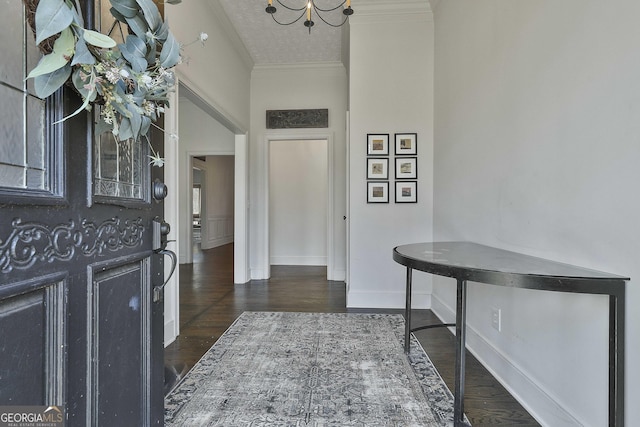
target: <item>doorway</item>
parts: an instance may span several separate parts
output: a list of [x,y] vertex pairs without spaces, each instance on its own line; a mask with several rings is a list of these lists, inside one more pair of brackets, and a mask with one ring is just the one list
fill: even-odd
[[[184,218],[185,227],[191,235],[185,235],[180,244],[181,248],[189,246],[204,250],[210,249],[232,243],[234,239],[234,204],[235,186],[234,182],[235,166],[235,159],[233,155],[201,155],[191,158],[191,166],[192,176],[191,183],[186,183],[185,193],[188,194],[191,187],[191,195],[180,215]],[[194,262],[192,258],[185,263]]]
[[270,265],[290,265],[327,266],[328,145],[327,140],[274,140],[270,142],[269,159],[269,247]]
[[199,246],[201,242],[202,230],[203,209],[202,209],[205,192],[203,192],[203,183],[206,179],[203,179],[203,171],[197,167],[193,167],[192,170],[193,183],[192,188],[192,210],[191,208],[192,216],[192,245]]
[[[270,278],[271,263],[281,264],[293,262],[298,265],[316,265],[320,263],[326,266],[327,280],[334,280],[334,235],[333,134],[324,130],[303,129],[305,130],[288,130],[266,133],[265,138],[265,165],[263,179],[265,184],[261,202],[264,207],[260,232],[263,236],[260,263],[260,269],[265,278]],[[279,169],[298,171],[288,176],[289,185],[295,184],[302,187],[301,198],[307,198],[318,180],[325,184],[326,192],[321,198],[327,202],[321,208],[316,204],[316,212],[301,214],[294,216],[287,212],[283,214],[300,221],[319,214],[323,219],[323,225],[306,227],[298,225],[298,230],[305,230],[301,233],[319,232],[324,234],[324,252],[321,256],[321,260],[307,252],[300,252],[303,256],[290,253],[284,255],[292,255],[298,258],[272,258],[272,251],[277,249],[272,246],[272,215],[278,215],[273,206],[278,203],[280,207],[290,212],[299,209],[300,199],[293,199],[285,193],[288,202],[272,200],[271,193],[272,170]],[[309,249],[306,245],[319,242],[318,238],[312,238],[306,234],[298,234],[297,248]],[[285,155],[275,155],[283,161],[276,165],[272,165],[272,149],[276,153],[284,151]],[[307,178],[312,182],[305,185],[299,183]],[[307,205],[315,205],[312,201],[306,200]],[[293,151],[297,152],[297,158],[293,156]],[[305,163],[309,160],[314,166]],[[282,256],[274,253],[276,257]],[[286,152],[292,150],[291,154]]]

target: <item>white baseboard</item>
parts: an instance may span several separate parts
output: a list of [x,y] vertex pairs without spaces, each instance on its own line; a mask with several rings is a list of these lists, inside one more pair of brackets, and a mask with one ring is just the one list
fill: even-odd
[[[372,292],[350,291],[347,294],[347,308],[380,308],[403,309],[406,303],[405,292]],[[429,309],[431,306],[431,294],[421,293],[413,293],[412,298],[412,308],[417,309]]]
[[[474,355],[482,364],[542,426],[567,427],[582,426],[585,425],[564,408],[557,403],[558,399],[553,397],[523,371],[506,355],[497,349],[484,337],[467,324],[466,333],[466,342],[468,351]],[[433,296],[431,310],[445,323],[455,323],[455,311],[450,307],[442,302],[437,296]],[[503,378],[509,378],[508,384]]]
[[269,278],[266,275],[265,270],[261,269],[250,269],[250,279],[253,280],[264,280]]
[[164,346],[165,348],[173,342],[176,338],[175,322],[173,319],[166,322],[165,321],[164,328]]
[[201,245],[202,249],[210,249],[229,244],[234,242],[234,236],[228,236],[209,240],[205,242],[201,240]]
[[345,281],[346,279],[346,271],[344,270],[333,270],[333,274],[331,278],[328,280],[337,281]]
[[316,266],[327,266],[327,260],[326,256],[271,256],[270,259],[270,265],[293,265]]

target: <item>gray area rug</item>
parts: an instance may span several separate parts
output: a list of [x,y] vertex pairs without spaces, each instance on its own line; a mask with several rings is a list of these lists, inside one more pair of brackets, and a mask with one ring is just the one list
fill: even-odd
[[401,315],[258,312],[244,312],[165,399],[165,422],[167,426],[445,426],[453,424],[453,397],[417,340],[412,336],[411,349],[408,359],[403,352],[404,319]]

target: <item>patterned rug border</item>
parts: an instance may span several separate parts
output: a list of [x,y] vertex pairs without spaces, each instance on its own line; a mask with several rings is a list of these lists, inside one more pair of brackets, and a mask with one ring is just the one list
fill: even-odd
[[[227,341],[232,342],[241,331],[236,329],[237,325],[253,315],[276,315],[281,314],[303,316],[360,317],[375,319],[386,319],[392,325],[395,336],[402,350],[404,342],[404,316],[400,314],[368,313],[331,313],[297,312],[245,311],[237,317],[222,335],[205,353],[187,374],[184,378],[180,380],[165,398],[165,420],[169,421],[175,418],[197,390],[199,380],[193,382],[193,378],[207,374],[206,362],[218,348],[227,345]],[[417,380],[421,387],[428,402],[433,415],[440,425],[445,426],[453,425],[453,396],[425,350],[412,333],[410,343],[410,351],[407,359]]]

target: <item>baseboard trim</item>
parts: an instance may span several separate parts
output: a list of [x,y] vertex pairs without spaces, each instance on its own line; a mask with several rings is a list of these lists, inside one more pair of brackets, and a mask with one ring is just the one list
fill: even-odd
[[[396,309],[405,308],[406,299],[405,292],[369,292],[349,291],[347,294],[347,308],[379,308]],[[411,308],[418,309],[427,309],[431,308],[431,294],[421,293],[414,292],[412,296],[414,302]]]
[[223,237],[209,240],[205,242],[206,241],[201,241],[202,250],[203,249],[210,249],[222,246],[228,244],[235,242],[234,241],[234,236],[226,236],[228,237]]
[[315,266],[327,266],[327,256],[271,256],[270,259],[270,265],[292,265]]
[[[496,348],[483,336],[467,324],[466,333],[467,350],[475,356],[478,360],[541,425],[564,427],[584,426],[585,425],[564,408],[557,403],[558,399],[554,397],[539,384],[531,378],[508,357]],[[436,296],[432,296],[432,303],[431,310],[445,323],[455,323],[455,311]],[[509,378],[508,384],[503,378]]]
[[176,339],[175,320],[172,319],[164,323],[164,346],[165,348],[169,345]]
[[344,270],[333,270],[333,274],[330,280],[335,281],[345,281],[346,279],[346,271]]

